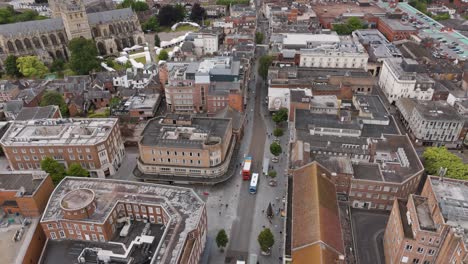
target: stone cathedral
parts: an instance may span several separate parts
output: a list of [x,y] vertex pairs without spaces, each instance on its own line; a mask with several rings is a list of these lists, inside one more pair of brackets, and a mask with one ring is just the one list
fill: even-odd
[[129,8],[93,13],[87,13],[84,4],[81,0],[49,0],[49,4],[52,12],[52,18],[48,19],[16,23],[12,24],[0,25],[0,68],[2,68],[5,60],[9,55],[23,56],[30,55],[38,56],[42,60],[46,62],[50,62],[55,59],[60,58],[66,60],[69,58],[68,43],[71,39],[81,37],[94,40],[100,55],[114,54],[126,47],[130,47],[136,44],[142,44],[144,41],[144,35],[136,14]]

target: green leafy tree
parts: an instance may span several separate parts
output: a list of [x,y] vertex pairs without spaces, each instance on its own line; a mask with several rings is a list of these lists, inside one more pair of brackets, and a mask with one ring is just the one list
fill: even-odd
[[156,32],[159,31],[159,22],[156,16],[151,16],[147,21],[142,24],[142,29],[145,31],[152,31]]
[[161,42],[159,37],[158,34],[155,34],[154,39],[154,44],[155,46],[160,47],[160,42]]
[[127,8],[131,7],[135,12],[139,12],[149,10],[149,7],[147,3],[143,1],[128,0],[124,0],[122,3],[117,6],[117,8]]
[[75,38],[70,41],[69,46],[70,52],[71,50],[70,66],[73,71],[80,75],[85,75],[89,74],[92,70],[100,68],[100,63],[97,57],[98,53],[96,46],[93,40],[90,40],[82,38]]
[[278,124],[280,123],[288,120],[288,109],[286,108],[280,108],[277,112],[273,114],[272,119],[276,124]]
[[438,175],[440,167],[447,168],[446,177],[458,179],[468,180],[468,164],[464,164],[462,160],[456,155],[450,152],[444,147],[430,147],[425,150],[423,154],[424,166],[428,174],[434,175]]
[[12,6],[9,6],[5,8],[0,8],[0,24],[6,24],[20,22],[45,19],[47,17],[41,16],[39,15],[37,11],[31,10],[26,10],[23,12],[15,12],[15,11]]
[[229,240],[225,230],[223,229],[221,229],[218,233],[216,237],[216,243],[219,249],[220,247],[221,251],[224,247],[225,248]]
[[268,75],[268,71],[271,64],[273,60],[273,57],[268,55],[265,55],[261,57],[259,61],[258,74],[265,80],[267,79]]
[[217,0],[216,3],[218,5],[227,5],[225,6],[240,4],[249,4],[250,0]]
[[274,244],[275,243],[273,234],[269,228],[264,228],[260,233],[258,237],[258,242],[262,251],[265,252],[270,252],[271,248]]
[[65,175],[65,170],[64,166],[57,161],[50,157],[47,157],[41,161],[41,168],[42,170],[47,172],[51,176],[52,180],[56,186],[64,177]]
[[72,163],[69,167],[66,174],[70,176],[87,177],[89,177],[89,172],[85,169],[78,163]]
[[192,8],[190,16],[190,20],[198,23],[207,17],[206,11],[199,3],[195,3]]
[[163,26],[171,26],[176,23],[182,21],[185,17],[185,9],[182,5],[178,4],[174,6],[172,5],[166,5],[161,8],[158,14],[158,20],[160,25]]
[[41,100],[40,105],[43,106],[55,105],[59,106],[61,113],[64,117],[68,116],[68,108],[66,103],[62,95],[62,94],[59,93],[55,91],[46,91]]
[[48,68],[45,66],[43,62],[38,59],[38,57],[34,56],[25,56],[23,57],[19,57],[17,60],[17,66],[19,71],[22,75],[26,77],[41,78],[48,72]]
[[169,57],[168,52],[165,50],[161,50],[158,56],[158,59],[161,60],[167,60]]
[[277,172],[274,170],[272,170],[268,172],[268,176],[272,178],[275,178],[277,176]]
[[283,136],[284,133],[282,129],[281,128],[277,128],[273,131],[273,135],[276,137],[280,137]]
[[279,143],[275,142],[273,142],[270,146],[270,150],[271,154],[275,155],[273,156],[278,156],[282,153],[282,149]]
[[53,72],[62,72],[65,68],[65,61],[62,59],[57,59],[53,61],[50,67],[50,71]]
[[356,30],[365,28],[366,27],[362,24],[361,20],[355,17],[351,17],[353,18],[349,18],[346,23],[338,24],[333,25],[333,30],[334,30],[340,35],[348,35],[352,33],[352,32]]
[[255,36],[255,40],[256,44],[262,44],[264,40],[264,34],[261,32],[256,32]]
[[5,70],[6,74],[15,77],[21,77],[21,74],[17,66],[17,57],[13,55],[10,55],[6,58],[5,63]]
[[440,21],[446,20],[450,19],[450,15],[448,13],[444,13],[442,14],[436,15],[434,18],[435,20]]

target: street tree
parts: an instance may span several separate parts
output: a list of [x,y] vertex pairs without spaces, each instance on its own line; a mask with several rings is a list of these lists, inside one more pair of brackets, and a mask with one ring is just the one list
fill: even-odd
[[255,37],[255,43],[258,44],[262,44],[264,40],[264,34],[261,32],[256,32]]
[[207,14],[206,15],[206,11],[199,3],[195,3],[192,8],[190,16],[190,20],[195,22],[199,23],[204,19],[206,18]]
[[280,108],[277,112],[273,114],[272,119],[276,124],[280,124],[280,123],[288,120],[288,109],[286,108]]
[[47,157],[41,161],[41,169],[46,172],[51,176],[52,180],[56,186],[64,177],[65,175],[65,170],[64,166],[54,159],[50,157]]
[[258,236],[258,242],[263,253],[264,252],[269,253],[271,249],[271,248],[274,244],[275,243],[273,234],[269,228],[266,228],[262,230]]
[[26,56],[22,57],[17,58],[17,66],[19,71],[22,75],[26,77],[41,78],[48,72],[48,69],[44,64],[37,56]]
[[468,164],[464,164],[462,160],[456,155],[450,152],[444,147],[429,147],[425,149],[423,154],[424,166],[428,174],[433,175],[438,175],[440,167],[447,168],[446,177],[467,180],[468,178]]
[[19,58],[13,55],[10,55],[6,58],[5,63],[5,71],[7,75],[14,77],[21,77],[21,74],[19,70],[17,64],[17,59]]
[[94,41],[83,38],[74,38],[69,43],[69,48],[71,52],[70,64],[70,68],[75,72],[80,75],[87,75],[92,71],[100,68],[100,63],[98,57],[98,52]]
[[275,178],[277,176],[277,172],[275,170],[271,170],[268,172],[268,176],[272,178]]
[[282,149],[280,145],[280,144],[276,143],[278,142],[273,142],[270,146],[270,150],[271,154],[275,155],[273,156],[278,156],[282,153]]
[[265,56],[260,57],[258,70],[258,74],[266,81],[266,80],[268,76],[268,71],[271,64],[273,60],[272,56],[267,55],[263,55]]
[[160,39],[158,35],[159,34],[155,34],[154,39],[154,44],[155,46],[160,47]]
[[359,18],[353,17],[351,18],[349,18],[346,23],[337,24],[333,25],[333,30],[337,32],[337,34],[342,35],[348,35],[352,33],[352,32],[356,30],[365,28],[365,26],[361,21]]
[[49,90],[44,93],[40,102],[40,106],[44,106],[55,105],[59,106],[60,111],[63,117],[69,116],[68,115],[68,107],[65,101],[63,95],[58,92]]
[[158,59],[161,60],[167,60],[169,58],[168,53],[166,50],[161,50],[158,56]]
[[50,67],[50,71],[53,72],[62,72],[64,70],[65,66],[65,61],[62,59],[58,58],[53,61]]
[[149,7],[147,3],[143,1],[129,0],[124,0],[124,1],[116,7],[121,8],[132,8],[133,11],[138,12],[149,10]]
[[223,229],[221,229],[218,233],[216,237],[216,242],[219,249],[220,247],[220,250],[224,250],[222,249],[225,248],[229,240],[225,230]]
[[283,129],[279,128],[275,128],[273,132],[273,134],[275,137],[279,137],[283,136],[284,132],[283,133]]
[[89,177],[89,172],[85,169],[78,163],[72,163],[68,169],[66,174],[70,176],[87,177]]

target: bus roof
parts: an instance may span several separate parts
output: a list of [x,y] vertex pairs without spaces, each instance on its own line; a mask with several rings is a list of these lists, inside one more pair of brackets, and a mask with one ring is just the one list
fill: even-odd
[[252,176],[250,185],[252,186],[256,186],[258,181],[258,178],[259,174],[257,173],[253,173]]
[[251,165],[251,160],[246,160],[244,163],[243,171],[250,171]]

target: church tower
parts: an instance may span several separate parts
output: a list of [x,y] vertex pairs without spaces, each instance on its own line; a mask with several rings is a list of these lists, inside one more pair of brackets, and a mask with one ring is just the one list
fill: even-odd
[[91,31],[84,3],[80,0],[54,0],[51,2],[56,2],[52,5],[57,6],[61,15],[67,36],[69,40],[75,38],[82,37],[87,39],[91,39],[92,37]]
[[54,18],[61,18],[60,5],[58,4],[60,4],[59,0],[49,0],[48,3],[49,3],[49,7],[51,11],[51,17]]

